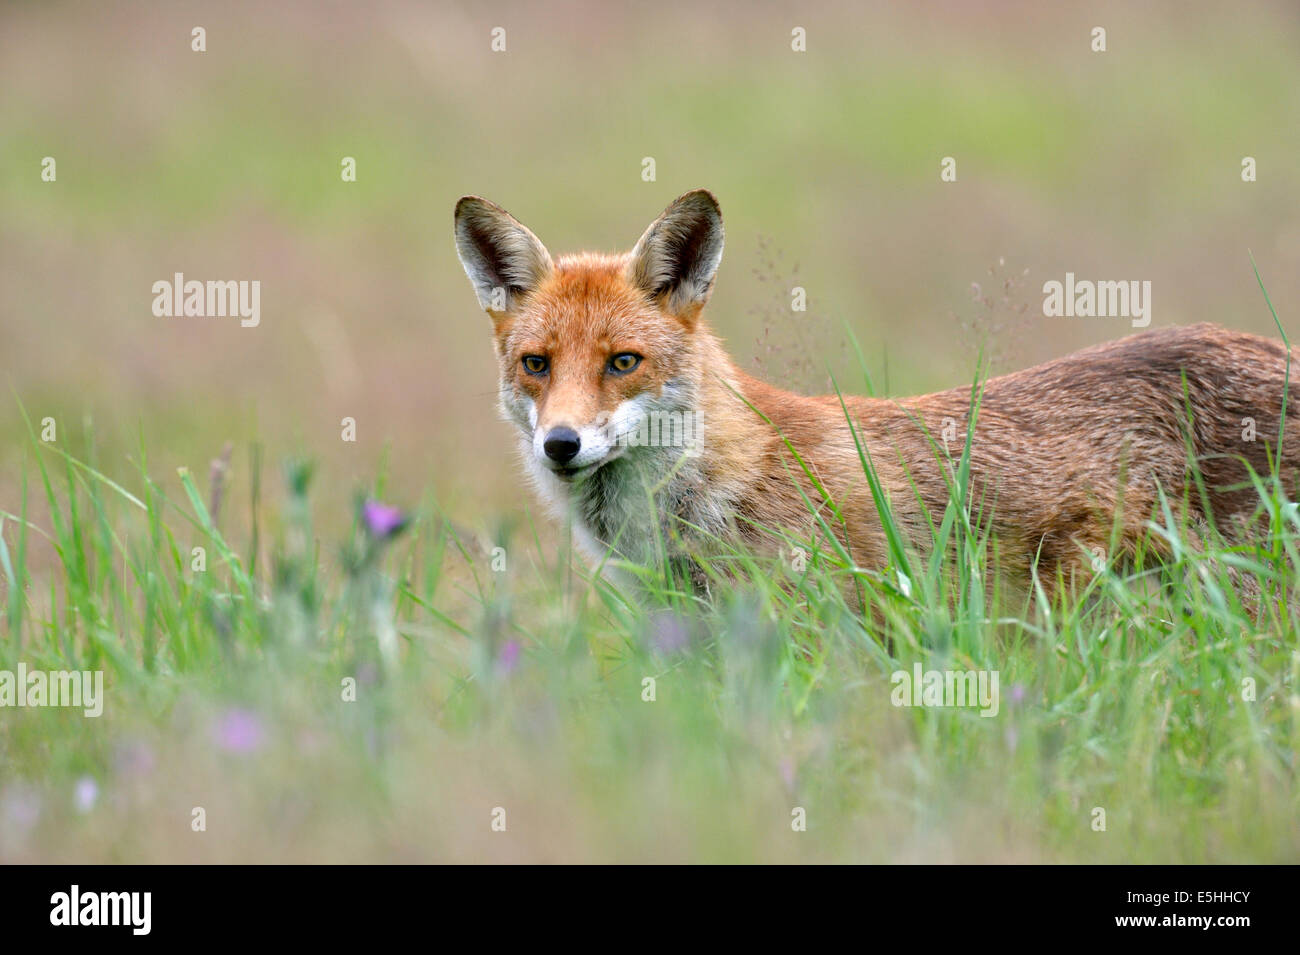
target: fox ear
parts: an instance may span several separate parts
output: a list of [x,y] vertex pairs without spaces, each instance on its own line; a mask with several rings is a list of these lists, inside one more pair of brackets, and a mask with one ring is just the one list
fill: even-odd
[[503,209],[490,201],[474,196],[464,196],[456,205],[454,218],[457,254],[472,284],[481,307],[495,316],[514,312],[522,300],[551,272],[553,265],[548,251],[534,234]]
[[667,311],[688,321],[693,320],[709,298],[723,252],[724,232],[719,205],[710,191],[699,189],[687,193],[675,200],[656,221],[651,224],[633,249],[629,263],[629,277],[634,284],[643,289]]

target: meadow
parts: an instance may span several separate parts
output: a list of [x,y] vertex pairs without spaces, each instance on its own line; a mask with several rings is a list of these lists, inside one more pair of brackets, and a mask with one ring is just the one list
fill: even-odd
[[[1067,274],[1151,279],[1155,325],[1206,321],[1283,337],[1300,303],[1300,222],[1290,170],[1300,149],[1295,11],[1261,2],[1244,18],[1207,4],[1043,10],[1032,4],[664,6],[659,9],[392,3],[373,6],[8,5],[0,13],[0,318],[0,669],[102,670],[104,714],[54,707],[0,708],[0,861],[13,862],[453,861],[854,862],[1297,862],[1300,515],[1268,474],[1257,475],[1265,538],[1240,546],[1180,523],[1177,487],[1151,525],[1175,556],[1097,570],[1059,602],[991,587],[997,558],[958,470],[948,511],[933,515],[936,559],[899,548],[889,568],[865,568],[792,539],[779,559],[732,552],[709,558],[707,596],[662,567],[644,568],[634,589],[597,577],[522,484],[508,427],[497,420],[489,331],[453,254],[450,211],[461,193],[486,194],[528,222],[552,249],[625,248],[674,195],[705,185],[721,198],[729,240],[709,318],[752,370],[790,388],[898,395],[945,388],[1130,332],[1126,321],[1043,317],[1039,284]],[[262,322],[154,316],[150,286],[179,272],[202,279],[260,279]],[[893,705],[893,673],[922,669],[998,672],[999,711]],[[1111,50],[1091,52],[1089,29],[1107,24]],[[790,286],[808,289],[809,312],[789,312]],[[207,51],[190,50],[193,24],[207,24]],[[789,48],[795,23],[808,28],[807,53]],[[507,24],[507,52],[488,46],[497,22]],[[957,182],[940,180],[942,157],[957,157]],[[41,181],[43,156],[58,158],[58,180]],[[1245,155],[1258,159],[1259,181],[1242,182]],[[344,156],[357,158],[356,182],[339,179]]]
[[[313,532],[310,464],[286,467],[287,505],[262,522],[257,494],[250,500],[253,541],[233,544],[220,529],[224,473],[217,461],[206,494],[183,468],[176,498],[149,475],[144,447],[134,493],[67,451],[44,448],[33,430],[30,449],[52,533],[11,512],[17,551],[0,542],[0,563],[8,583],[5,665],[106,672],[109,704],[102,716],[34,708],[7,711],[4,852],[9,859],[583,861],[1295,861],[1295,755],[1300,723],[1295,687],[1300,512],[1267,474],[1257,480],[1268,535],[1246,547],[1179,524],[1175,499],[1151,523],[1173,556],[1120,568],[1101,564],[1090,582],[1049,601],[1041,583],[1024,603],[1003,605],[984,580],[997,571],[961,455],[928,560],[901,546],[888,569],[858,568],[842,554],[790,538],[790,561],[725,551],[701,560],[711,585],[707,596],[664,566],[633,569],[640,586],[620,588],[580,570],[566,547],[551,553],[529,526],[491,539],[468,536],[432,503],[411,518],[372,499],[359,500],[352,534],[331,548]],[[898,706],[892,673],[926,670],[997,673],[991,708]],[[26,554],[31,533],[44,535],[60,557],[47,602],[31,593]],[[270,568],[255,566],[260,533],[272,537]],[[901,536],[883,496],[879,515],[892,539]]]

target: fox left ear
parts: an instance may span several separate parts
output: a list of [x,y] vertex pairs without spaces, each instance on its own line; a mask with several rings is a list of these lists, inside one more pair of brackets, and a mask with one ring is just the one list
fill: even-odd
[[629,262],[629,278],[668,312],[689,322],[695,319],[710,296],[723,251],[724,232],[720,208],[714,196],[708,190],[698,189],[687,193],[675,200],[645,232],[632,251]]
[[496,204],[477,196],[464,196],[457,203],[454,216],[455,237],[458,256],[472,284],[481,307],[495,318],[514,313],[521,303],[553,269],[552,259],[542,242],[525,226]]

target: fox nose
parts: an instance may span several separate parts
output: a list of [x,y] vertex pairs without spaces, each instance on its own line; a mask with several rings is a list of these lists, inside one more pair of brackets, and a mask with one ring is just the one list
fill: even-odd
[[543,445],[546,455],[552,460],[560,464],[566,464],[578,454],[580,447],[580,438],[576,431],[567,427],[555,427],[548,433]]

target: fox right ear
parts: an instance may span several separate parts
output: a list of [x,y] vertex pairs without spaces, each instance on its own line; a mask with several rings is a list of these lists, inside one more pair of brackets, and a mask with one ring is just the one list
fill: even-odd
[[647,230],[629,255],[629,278],[669,312],[690,323],[694,320],[710,296],[723,251],[724,232],[720,210],[715,198],[708,190],[698,189],[679,196]]
[[472,284],[481,307],[495,316],[514,312],[522,300],[552,271],[553,265],[548,251],[535,235],[501,207],[478,196],[464,196],[456,205],[454,218],[457,254]]

